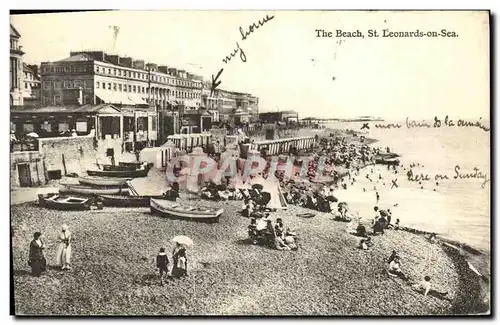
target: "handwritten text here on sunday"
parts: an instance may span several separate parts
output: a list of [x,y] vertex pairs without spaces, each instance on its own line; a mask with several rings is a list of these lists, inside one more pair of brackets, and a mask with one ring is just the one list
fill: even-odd
[[315,37],[322,38],[330,38],[334,37],[339,38],[365,38],[365,35],[370,38],[376,38],[380,37],[385,38],[435,38],[439,37],[444,38],[451,38],[458,37],[458,34],[454,31],[450,31],[446,29],[443,29],[439,31],[423,31],[418,29],[411,31],[398,31],[387,29],[380,30],[370,29],[366,31],[356,30],[347,30],[337,29],[333,31],[322,29],[314,29]]

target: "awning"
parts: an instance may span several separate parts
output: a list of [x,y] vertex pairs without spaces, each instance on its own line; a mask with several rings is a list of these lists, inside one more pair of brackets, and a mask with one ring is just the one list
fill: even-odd
[[101,91],[96,90],[96,96],[100,98],[103,102],[112,104],[133,105],[147,105],[147,102],[142,98],[140,94],[129,94],[121,92],[105,91],[101,90]]

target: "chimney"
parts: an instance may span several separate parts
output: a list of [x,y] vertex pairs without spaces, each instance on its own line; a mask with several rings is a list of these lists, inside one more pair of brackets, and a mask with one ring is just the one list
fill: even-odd
[[147,63],[146,65],[146,69],[148,69],[152,71],[156,71],[158,70],[158,66],[156,64],[152,63]]
[[117,55],[106,55],[106,60],[110,62],[115,65],[120,65],[120,57]]
[[145,62],[142,60],[137,60],[133,61],[133,64],[134,68],[144,70],[145,68]]
[[27,65],[29,69],[30,68],[34,73],[34,76],[35,78],[39,76],[39,69],[37,65]]
[[133,62],[132,58],[128,57],[120,57],[119,59],[122,66],[130,68],[133,68]]

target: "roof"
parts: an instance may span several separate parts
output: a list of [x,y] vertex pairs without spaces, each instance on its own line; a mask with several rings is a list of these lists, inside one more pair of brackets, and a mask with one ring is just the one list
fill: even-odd
[[34,74],[34,71],[25,63],[23,63],[23,71],[32,72],[30,73]]
[[11,114],[15,114],[17,113],[24,114],[57,113],[96,113],[105,111],[121,113],[120,109],[119,109],[112,105],[108,104],[101,104],[99,105],[94,105],[72,106],[50,106],[38,108],[28,107],[11,107]]
[[92,61],[95,59],[90,56],[90,55],[84,53],[81,53],[74,55],[64,59],[56,61],[54,62],[70,62],[87,61]]
[[15,27],[11,24],[10,25],[10,36],[13,36],[19,38],[22,36],[20,34]]
[[140,93],[134,93],[130,94],[119,92],[113,91],[113,92],[101,89],[96,89],[95,94],[98,97],[103,101],[110,104],[138,105],[147,105],[146,101]]

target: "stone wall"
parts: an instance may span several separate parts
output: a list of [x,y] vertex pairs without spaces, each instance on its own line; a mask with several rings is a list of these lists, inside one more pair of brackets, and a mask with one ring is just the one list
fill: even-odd
[[[19,171],[25,175],[24,177],[29,178],[28,183],[23,186],[36,186],[45,184],[46,182],[45,172],[43,163],[43,159],[38,151],[21,151],[11,153],[10,166],[10,179],[12,187],[17,187],[21,186]],[[23,170],[23,168],[26,168],[30,171]],[[21,164],[24,167],[20,167]]]
[[77,137],[65,137],[47,138],[39,139],[39,150],[43,157],[45,162],[45,167],[48,172],[53,171],[60,170],[62,175],[73,173],[80,175],[84,174],[87,169],[96,169],[96,164],[97,152],[94,147],[94,138],[90,136],[81,136]]

